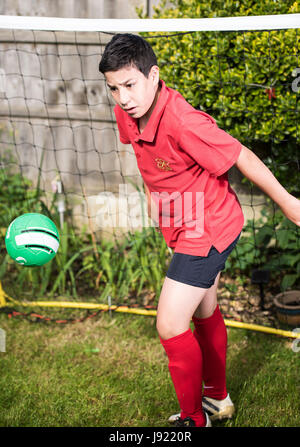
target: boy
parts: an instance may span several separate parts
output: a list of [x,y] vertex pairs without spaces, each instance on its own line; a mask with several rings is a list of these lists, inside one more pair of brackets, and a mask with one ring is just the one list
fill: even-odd
[[[107,84],[116,103],[115,111],[121,143],[133,145],[138,166],[144,181],[150,214],[152,201],[156,209],[160,229],[168,245],[175,250],[164,282],[157,307],[157,328],[160,340],[169,359],[169,369],[181,410],[180,414],[169,418],[179,426],[211,426],[210,419],[231,417],[235,409],[226,388],[226,358],[227,334],[225,325],[217,303],[217,289],[220,276],[228,256],[238,241],[244,222],[243,214],[238,199],[228,182],[227,172],[234,164],[246,176],[272,198],[291,221],[300,227],[300,201],[291,195],[282,187],[269,170],[252,152],[224,131],[218,128],[213,118],[189,105],[179,93],[167,87],[160,78],[156,57],[149,43],[139,36],[128,34],[116,34],[107,45],[98,68],[105,76]],[[193,332],[189,329],[192,318],[195,328]],[[205,388],[202,393],[202,380]]]

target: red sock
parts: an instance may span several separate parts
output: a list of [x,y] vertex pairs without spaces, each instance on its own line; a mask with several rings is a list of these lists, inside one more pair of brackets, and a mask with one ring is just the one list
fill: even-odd
[[201,349],[190,328],[189,330],[179,335],[166,340],[160,339],[169,359],[169,369],[181,410],[181,418],[191,417],[195,422],[196,426],[206,426],[206,418],[202,409],[202,358]]
[[217,306],[212,316],[204,319],[192,318],[195,326],[194,332],[193,332],[201,348],[203,359],[203,366],[204,394],[205,396],[220,400],[224,399],[227,395],[226,384],[226,362],[227,340],[227,333],[224,321],[218,305]]

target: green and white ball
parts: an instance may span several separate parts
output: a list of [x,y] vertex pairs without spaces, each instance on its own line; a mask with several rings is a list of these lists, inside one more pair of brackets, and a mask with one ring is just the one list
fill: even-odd
[[7,251],[11,258],[15,260],[16,262],[25,266],[42,266],[54,258],[59,247],[59,233],[53,221],[43,214],[35,213],[27,213],[18,217],[12,221],[7,230],[5,238],[5,243]]

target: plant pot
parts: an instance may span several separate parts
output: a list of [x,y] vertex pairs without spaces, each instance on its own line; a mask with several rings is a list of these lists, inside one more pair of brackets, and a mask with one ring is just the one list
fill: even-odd
[[274,304],[276,309],[277,315],[278,320],[284,323],[294,326],[300,326],[300,290],[294,290],[290,291],[284,292],[275,296],[274,300]]

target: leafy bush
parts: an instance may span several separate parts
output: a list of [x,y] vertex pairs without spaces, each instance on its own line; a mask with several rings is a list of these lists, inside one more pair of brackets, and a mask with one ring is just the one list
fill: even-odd
[[[148,38],[157,55],[162,77],[169,86],[179,91],[193,106],[210,114],[215,118],[219,126],[248,146],[262,158],[291,193],[296,192],[298,171],[297,156],[299,152],[298,99],[299,93],[292,91],[293,72],[299,64],[298,55],[299,37],[296,29],[247,32],[200,32],[176,34],[168,33],[168,38],[149,38],[159,33],[142,33]],[[209,2],[201,0],[172,0],[168,3],[164,0],[155,9],[154,18],[196,18],[299,13],[299,3],[292,0],[276,2],[269,0],[263,2],[256,0],[237,1],[233,0],[217,0]],[[142,10],[138,11],[142,18]]]
[[294,287],[300,287],[300,240],[298,228],[285,217],[279,209],[271,213],[271,202],[269,199],[269,205],[262,210],[262,217],[254,222],[249,219],[244,227],[243,234],[237,246],[228,259],[226,265],[226,271],[232,271],[249,277],[250,279],[252,270],[256,268],[270,271],[271,281],[279,283],[282,291]]
[[[33,212],[42,213],[49,215],[50,213],[42,199],[44,198],[44,194],[41,190],[33,189],[31,181],[23,176],[20,172],[14,172],[12,168],[8,168],[0,167],[0,187],[1,191],[0,214],[0,228],[7,228],[11,221],[23,213]],[[5,160],[5,165],[3,159],[0,158],[0,165],[11,166],[7,160]]]
[[[76,253],[82,249],[73,229],[69,227],[67,222],[64,223],[64,229],[59,229],[59,217],[56,206],[56,194],[53,195],[51,203],[48,207],[45,194],[39,187],[39,178],[36,187],[33,186],[32,182],[14,169],[16,162],[12,159],[10,155],[3,155],[0,159],[0,184],[1,192],[0,215],[1,253],[0,276],[0,280],[6,282],[11,285],[16,293],[20,294],[25,292],[31,296],[42,296],[47,292],[54,290],[64,294],[68,291],[76,296],[76,289],[73,271],[70,267],[69,256],[74,257],[74,250]],[[33,212],[45,214],[56,224],[60,234],[60,248],[55,258],[44,266],[40,267],[24,267],[17,264],[12,260],[6,252],[4,245],[4,237],[7,229],[12,220],[21,215],[28,212]]]

